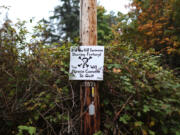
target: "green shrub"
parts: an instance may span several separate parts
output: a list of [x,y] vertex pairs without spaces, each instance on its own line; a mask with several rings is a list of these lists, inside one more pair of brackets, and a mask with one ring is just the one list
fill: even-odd
[[141,52],[141,50],[134,52],[130,46],[119,45],[108,48],[106,55],[105,62],[105,79],[103,83],[101,83],[101,91],[102,89],[101,97],[103,116],[104,132],[107,134],[113,134],[117,133],[125,135],[141,135],[139,134],[148,135],[153,135],[158,134],[166,135],[175,134],[179,133],[180,129],[180,100],[179,102],[180,94],[180,79],[174,76],[172,71],[168,69],[163,68],[160,64],[160,56],[157,56],[153,50],[150,50],[146,52]]
[[[69,81],[68,77],[69,63],[69,49],[72,43],[65,43],[58,46],[55,44],[48,46],[42,44],[36,36],[32,36],[34,41],[30,43],[26,43],[24,39],[26,32],[22,23],[19,24],[19,33],[8,24],[3,26],[1,31],[0,58],[0,134],[22,134],[24,129],[31,134],[35,133],[30,132],[29,127],[34,127],[38,135],[70,134],[75,135],[79,135],[80,120],[79,81]],[[101,112],[101,131],[96,134],[112,135],[114,134],[131,135],[172,135],[180,133],[180,79],[173,75],[173,71],[163,67],[159,64],[161,56],[157,56],[153,50],[146,52],[141,52],[141,50],[134,52],[129,45],[119,45],[115,46],[106,46],[105,56],[104,81],[100,82]],[[26,125],[23,129],[18,125]]]

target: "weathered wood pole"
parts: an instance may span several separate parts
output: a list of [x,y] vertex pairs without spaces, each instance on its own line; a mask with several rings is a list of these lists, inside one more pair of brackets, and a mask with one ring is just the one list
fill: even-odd
[[[80,128],[81,135],[92,135],[98,131],[100,130],[100,105],[98,87],[98,83],[94,81],[88,82],[90,81],[84,81],[80,88],[81,112],[81,130]],[[90,46],[97,45],[97,0],[80,0],[80,35],[81,45],[85,45]],[[89,115],[89,112],[88,108],[91,103],[94,102],[95,110],[95,114],[93,115]]]

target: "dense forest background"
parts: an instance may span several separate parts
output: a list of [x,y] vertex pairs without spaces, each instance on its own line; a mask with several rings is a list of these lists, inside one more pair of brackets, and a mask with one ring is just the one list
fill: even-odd
[[[100,82],[101,114],[101,130],[94,135],[180,135],[180,34],[180,0],[132,0],[129,6],[130,10],[129,14],[117,13],[107,13],[103,6],[97,6],[98,28],[98,45],[105,45],[105,54],[104,81]],[[76,81],[69,81],[69,54],[70,46],[79,46],[79,0],[61,0],[60,4],[54,9],[54,14],[47,19],[43,19],[34,27],[30,37],[24,21],[20,21],[14,25],[7,17],[0,27],[0,126],[0,134],[11,135],[21,135],[25,134],[36,135],[79,135],[80,121],[80,105],[79,90],[80,82]]]

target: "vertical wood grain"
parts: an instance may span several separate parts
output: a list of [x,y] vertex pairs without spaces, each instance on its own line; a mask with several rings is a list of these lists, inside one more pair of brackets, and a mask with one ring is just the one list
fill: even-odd
[[[93,87],[86,86],[82,86],[81,84],[80,90],[81,110],[81,131],[81,135],[92,135],[98,131],[100,130],[100,103],[99,99],[98,82],[92,82],[96,84],[95,85],[94,90],[95,88],[95,94],[93,99],[91,92],[92,88]],[[81,45],[85,45],[90,46],[97,45],[97,4],[97,0],[80,0],[80,37]],[[88,107],[92,102],[93,101],[94,101],[95,109],[95,115],[91,116],[89,115],[88,111]]]

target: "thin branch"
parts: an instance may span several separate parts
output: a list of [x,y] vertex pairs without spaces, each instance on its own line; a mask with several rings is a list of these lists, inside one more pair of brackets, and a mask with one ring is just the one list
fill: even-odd
[[130,100],[133,96],[132,94],[126,101],[121,108],[119,112],[117,112],[114,118],[114,121],[117,119],[123,110],[129,102]]
[[55,135],[57,135],[54,129],[51,124],[47,121],[43,115],[38,111],[40,115],[44,120],[47,124],[48,126],[49,124],[49,126],[52,130],[54,134]]

